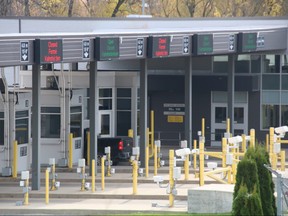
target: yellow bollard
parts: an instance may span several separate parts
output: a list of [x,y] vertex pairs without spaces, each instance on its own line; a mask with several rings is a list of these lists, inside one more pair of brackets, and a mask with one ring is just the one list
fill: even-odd
[[227,138],[224,138],[223,136],[222,141],[222,167],[225,168],[226,166],[226,162],[227,148]]
[[280,155],[281,153],[281,171],[285,171],[285,151],[281,151]]
[[151,136],[151,142],[152,148],[153,150],[154,140],[155,142],[154,137],[154,112],[152,109],[150,112],[150,122]]
[[232,183],[231,178],[231,167],[228,171],[227,183],[228,182],[230,185]]
[[73,135],[74,134],[70,133],[69,138],[69,155],[68,168],[71,169],[72,169],[73,165],[73,149],[72,145],[73,139]]
[[230,118],[227,118],[226,125],[226,132],[229,133],[230,133]]
[[105,159],[103,156],[101,159],[101,186],[103,192],[105,188]]
[[202,142],[200,142],[199,147],[199,185],[202,186],[204,185],[204,143]]
[[236,164],[233,160],[232,165],[232,184],[235,184],[236,182]]
[[13,178],[17,178],[17,173],[18,167],[17,169],[18,161],[18,141],[16,140],[14,140],[13,145],[13,172],[12,176]]
[[255,129],[250,129],[250,147],[256,148],[255,147]]
[[83,167],[81,167],[82,178],[81,187],[81,191],[85,191],[85,166]]
[[111,177],[111,151],[110,153],[111,149],[109,145],[110,150],[108,154],[107,155],[108,166],[107,169],[107,177]]
[[92,181],[91,179],[92,183],[91,185],[92,189],[92,192],[95,192],[95,159],[93,159],[92,162],[92,169],[91,167],[92,171],[91,173],[92,175]]
[[49,204],[49,171],[50,170],[46,169],[45,176],[45,203],[48,204]]
[[154,142],[154,174],[156,177],[157,174],[158,163],[157,165],[158,162],[157,155],[157,147]]
[[87,135],[87,166],[90,166],[90,133],[88,130]]
[[52,166],[52,178],[51,187],[51,191],[52,191],[56,190],[55,183],[55,162]]
[[185,179],[186,181],[189,180],[189,155],[187,155],[184,163],[184,167]]
[[201,136],[204,137],[205,137],[205,118],[202,118],[201,131]]
[[162,147],[157,147],[157,149],[158,153],[157,151],[158,157],[158,165],[157,165],[159,169],[161,167],[161,163],[160,154],[160,148]]
[[29,203],[29,191],[28,193],[29,189],[28,190],[29,186],[29,179],[30,178],[26,179],[25,184],[26,189],[27,187],[27,191],[24,195],[24,205],[28,205]]
[[266,151],[269,152],[269,134],[266,134],[266,141],[265,145],[266,147]]
[[139,161],[135,160],[133,162],[133,195],[136,195],[137,193],[137,180],[138,172],[137,174],[138,168],[138,162]]
[[246,150],[246,135],[244,134],[242,134],[242,152],[244,152],[245,154]]
[[[194,162],[193,165],[194,170],[196,170],[197,166],[197,156],[196,152],[193,156],[194,161],[192,162]],[[193,144],[193,148],[196,149],[197,149],[197,140],[194,140]]]
[[128,137],[133,138],[133,129],[129,129],[128,132]]
[[150,177],[149,176],[149,148],[148,145],[145,149],[145,170],[146,178]]
[[174,183],[175,185],[173,176],[174,170],[174,150],[169,150],[169,185],[170,189],[169,198],[169,207],[173,207],[174,205],[174,195],[172,193],[173,187],[174,189]]
[[277,169],[276,164],[274,157],[275,157],[274,154],[274,129],[275,128],[271,127],[269,129],[269,140],[270,148],[269,155],[271,164],[271,168],[275,170]]

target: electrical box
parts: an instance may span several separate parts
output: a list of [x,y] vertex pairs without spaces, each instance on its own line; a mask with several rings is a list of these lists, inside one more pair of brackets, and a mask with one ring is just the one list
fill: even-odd
[[79,159],[78,162],[78,167],[85,167],[85,159]]
[[183,148],[187,148],[187,140],[181,140],[180,143],[180,147]]
[[226,165],[232,165],[233,161],[233,154],[229,153],[227,153],[226,156]]
[[176,179],[180,179],[181,177],[181,167],[174,167],[173,174],[173,178]]
[[276,154],[280,153],[281,149],[281,144],[279,143],[274,143],[274,153],[278,153]]
[[161,141],[159,140],[155,140],[154,142],[155,146],[157,146],[159,149],[161,146]]
[[110,146],[107,147],[106,146],[104,150],[105,154],[110,154],[111,150],[110,151]]
[[22,171],[21,174],[21,180],[25,180],[29,179],[29,171]]
[[20,181],[19,185],[20,187],[24,187],[25,183],[24,181]]
[[224,134],[224,138],[228,138],[227,139],[231,137],[230,134],[231,133],[225,132]]
[[132,150],[132,154],[135,155],[139,155],[140,154],[139,147],[133,147]]
[[55,165],[55,158],[49,158],[49,165]]

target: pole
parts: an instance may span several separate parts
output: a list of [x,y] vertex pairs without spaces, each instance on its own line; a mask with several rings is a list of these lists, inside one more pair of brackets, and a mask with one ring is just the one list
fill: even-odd
[[204,185],[204,143],[202,142],[200,142],[199,147],[199,185],[202,186]]
[[189,180],[189,155],[187,155],[185,160],[184,165],[185,179],[186,181]]
[[45,203],[48,204],[49,204],[49,171],[50,170],[46,169],[45,176]]
[[[195,158],[193,158],[194,160],[194,165],[193,163],[194,167],[194,171],[196,169],[197,165],[197,154],[195,153],[193,157]],[[193,148],[196,149],[197,147],[197,140],[194,140],[193,144]]]
[[149,147],[148,145],[145,149],[146,153],[145,151],[145,170],[146,178],[150,177],[149,176]]
[[91,185],[92,189],[92,192],[95,192],[95,159],[93,159],[92,162],[92,171],[91,169],[92,173],[92,181],[91,179],[92,183]]
[[154,143],[154,174],[156,177],[157,173],[157,167],[158,169],[157,161],[158,163],[157,156],[157,147]]
[[137,174],[138,166],[138,162],[139,161],[135,160],[133,162],[133,195],[136,195],[137,193],[137,180],[138,172]]
[[90,166],[90,133],[88,130],[86,137],[87,135],[87,165]]
[[70,133],[69,138],[69,155],[68,168],[71,169],[72,169],[73,165],[73,149],[72,147],[73,135],[74,134]]
[[17,169],[18,159],[18,141],[16,140],[14,140],[13,145],[13,173],[12,177],[15,178],[17,178],[17,174],[18,168]]
[[172,191],[174,187],[174,180],[173,176],[174,168],[174,150],[169,150],[169,185],[170,189],[169,198],[169,207],[173,207],[174,203],[174,194],[173,196]]
[[103,156],[101,159],[101,186],[103,192],[105,188],[105,159]]

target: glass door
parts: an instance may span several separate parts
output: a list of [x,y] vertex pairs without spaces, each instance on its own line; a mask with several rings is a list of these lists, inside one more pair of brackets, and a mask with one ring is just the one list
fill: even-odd
[[99,122],[99,133],[100,137],[111,137],[113,135],[112,118],[112,111],[100,111]]

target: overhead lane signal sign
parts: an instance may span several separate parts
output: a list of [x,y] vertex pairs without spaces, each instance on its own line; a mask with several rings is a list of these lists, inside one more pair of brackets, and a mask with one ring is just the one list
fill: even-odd
[[20,44],[20,52],[21,50],[20,57],[20,62],[28,62],[29,60],[29,50],[28,41],[21,41]]
[[147,52],[148,57],[153,58],[165,57],[169,57],[170,49],[170,41],[171,37],[169,36],[150,36],[148,39],[148,48]]
[[82,58],[85,59],[89,59],[90,57],[90,40],[88,39],[84,39],[82,42]]
[[183,54],[189,54],[189,36],[184,36],[183,39]]
[[144,38],[137,38],[137,49],[136,56],[139,57],[143,57],[144,53]]

